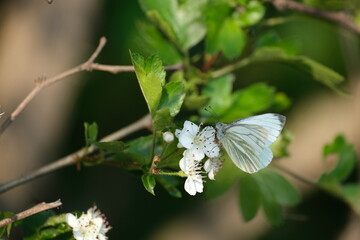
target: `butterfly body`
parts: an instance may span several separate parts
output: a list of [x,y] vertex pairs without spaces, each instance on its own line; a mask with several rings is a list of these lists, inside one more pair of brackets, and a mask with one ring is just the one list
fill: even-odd
[[278,137],[286,121],[286,117],[278,114],[268,113],[266,114],[259,115],[238,120],[228,124],[226,124],[219,122],[215,125],[217,131],[216,134],[218,139],[236,166],[248,173],[254,173],[267,166],[271,162],[273,155],[269,147]]

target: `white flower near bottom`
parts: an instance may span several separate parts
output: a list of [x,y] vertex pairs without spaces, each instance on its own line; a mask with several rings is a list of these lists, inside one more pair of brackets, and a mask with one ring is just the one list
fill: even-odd
[[88,209],[87,213],[83,213],[79,218],[70,213],[66,214],[66,220],[67,224],[71,227],[73,231],[73,235],[76,240],[104,240],[108,239],[105,235],[111,228],[106,220],[105,216],[99,211],[95,205],[94,207]]
[[179,164],[180,168],[187,176],[187,178],[184,185],[185,190],[192,196],[196,195],[196,193],[202,193],[203,191],[203,181],[201,173],[201,162],[195,160],[194,157],[194,153],[190,150],[185,150],[183,154],[185,156],[180,160]]
[[218,158],[211,158],[207,160],[204,165],[204,169],[208,174],[209,179],[214,180],[215,180],[215,176],[216,174],[222,166],[222,161]]

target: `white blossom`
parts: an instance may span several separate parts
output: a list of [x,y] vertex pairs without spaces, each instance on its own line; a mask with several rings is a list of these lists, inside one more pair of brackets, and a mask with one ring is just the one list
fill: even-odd
[[215,176],[217,172],[218,172],[221,167],[222,169],[222,161],[218,158],[211,158],[207,160],[204,165],[204,169],[208,174],[209,179],[214,180],[215,180]]
[[173,133],[172,133],[168,131],[166,132],[164,132],[162,136],[163,136],[163,140],[167,143],[170,143],[174,141],[174,137]]
[[70,213],[66,214],[66,220],[67,224],[71,227],[73,231],[73,235],[76,240],[104,240],[108,239],[105,235],[111,228],[106,220],[105,216],[95,206],[89,209],[88,209],[87,213],[83,213],[79,218]]
[[220,150],[219,146],[215,142],[215,129],[212,127],[206,127],[199,133],[199,126],[189,121],[185,121],[184,126],[182,130],[176,130],[175,135],[178,137],[179,141],[178,147],[184,147],[191,150],[194,156],[194,159],[199,161],[203,159],[205,155],[210,158],[219,156]]
[[184,185],[184,189],[191,195],[193,196],[197,193],[202,193],[203,191],[203,182],[201,172],[201,164],[199,161],[195,160],[194,155],[190,149],[184,151],[183,155],[184,157],[180,160],[179,164],[180,168],[187,176],[187,178]]

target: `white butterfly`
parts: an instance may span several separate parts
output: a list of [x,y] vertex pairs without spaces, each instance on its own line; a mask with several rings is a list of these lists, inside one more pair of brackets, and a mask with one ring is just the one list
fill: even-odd
[[269,147],[278,137],[286,121],[286,117],[278,114],[268,113],[238,120],[228,124],[224,124],[220,122],[216,123],[217,137],[236,166],[248,173],[254,173],[267,166],[272,161],[273,155],[271,150]]

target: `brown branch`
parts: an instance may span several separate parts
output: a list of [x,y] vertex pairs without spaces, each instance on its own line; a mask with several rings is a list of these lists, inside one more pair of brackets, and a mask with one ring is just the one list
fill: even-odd
[[62,204],[60,200],[60,199],[54,202],[48,203],[43,202],[38,204],[31,208],[17,214],[11,217],[7,218],[4,219],[0,221],[0,227],[6,226],[7,225],[11,223],[25,218],[38,213],[44,211],[61,206]]
[[349,14],[345,12],[340,11],[334,12],[336,11],[328,11],[319,9],[297,2],[290,0],[264,0],[270,3],[279,11],[290,10],[309,15],[322,19],[324,19],[338,24],[360,35],[360,27],[354,21],[353,17]]
[[[47,79],[41,78],[35,81],[35,86],[32,91],[28,94],[10,115],[2,124],[0,127],[0,137],[4,132],[15,120],[18,116],[25,108],[42,90],[50,85],[70,76],[80,72],[86,71],[90,71],[95,70],[109,72],[115,74],[121,72],[134,72],[134,67],[132,66],[106,65],[94,63],[94,61],[98,55],[99,55],[106,43],[106,38],[102,37],[99,42],[99,45],[89,59],[85,62],[64,72]],[[183,68],[181,64],[176,64],[178,65],[166,66],[165,69],[168,70],[175,70]]]
[[[32,172],[27,175],[0,185],[0,194],[22,184],[38,178],[42,176],[46,175],[56,170],[75,164],[81,159],[87,155],[92,153],[98,149],[93,145],[88,148],[84,148],[77,151],[64,157],[59,159]],[[100,140],[101,142],[105,142],[117,140],[122,138],[141,129],[147,128],[147,129],[151,127],[151,116],[148,114],[143,117],[137,121],[109,135]]]

